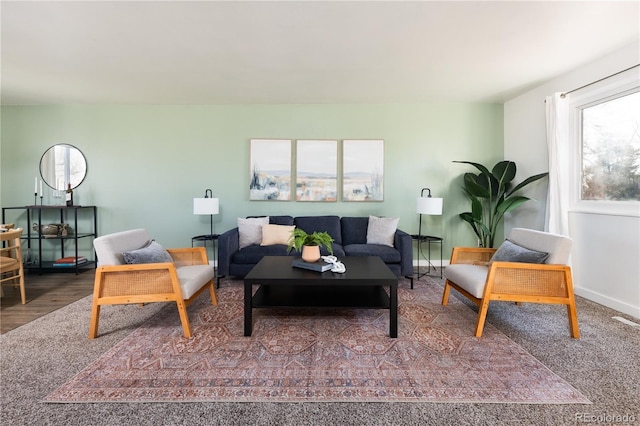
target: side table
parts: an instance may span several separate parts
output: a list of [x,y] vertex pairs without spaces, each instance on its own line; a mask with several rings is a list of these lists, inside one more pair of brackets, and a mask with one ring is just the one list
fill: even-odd
[[[205,249],[206,249],[208,240],[212,242],[213,257],[214,265],[215,276],[217,277],[217,270],[215,266],[217,261],[216,250],[216,241],[218,240],[219,234],[208,234],[202,235],[192,237],[192,247],[194,247],[196,242],[203,242]],[[217,286],[219,289],[219,279]]]
[[[437,268],[432,264],[431,259],[431,244],[436,243],[440,245],[440,277],[442,280],[442,272],[443,238],[435,236],[423,235],[411,235],[413,240],[417,241],[418,252],[417,265],[418,270],[417,273],[417,279],[419,280],[422,276],[429,275],[429,271],[430,273],[432,267],[435,272]],[[420,274],[420,259],[421,255],[427,262],[427,272]],[[422,244],[426,242],[427,244],[427,255],[425,258],[422,248]]]

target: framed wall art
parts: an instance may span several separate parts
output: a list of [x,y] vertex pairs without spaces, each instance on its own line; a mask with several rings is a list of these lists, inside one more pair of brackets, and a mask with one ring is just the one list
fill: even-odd
[[291,148],[292,140],[272,139],[251,139],[250,144],[250,173],[249,196],[249,200],[287,201],[291,200],[292,156]]
[[296,144],[296,201],[324,201],[326,202],[337,201],[337,140],[298,140]]
[[342,193],[343,201],[383,201],[384,187],[384,140],[344,140],[342,148],[343,154]]

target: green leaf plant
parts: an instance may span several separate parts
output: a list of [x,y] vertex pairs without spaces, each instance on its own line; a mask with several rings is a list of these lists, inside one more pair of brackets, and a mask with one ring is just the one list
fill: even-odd
[[329,234],[328,232],[314,232],[310,234],[299,228],[295,228],[292,232],[292,236],[289,241],[288,248],[289,253],[294,247],[297,251],[301,251],[303,246],[307,245],[312,246],[325,246],[331,255],[333,252],[332,243],[334,240]]
[[464,182],[463,190],[471,202],[471,211],[461,213],[459,216],[470,225],[477,236],[482,247],[494,247],[494,241],[497,229],[506,212],[512,211],[530,199],[524,196],[513,194],[517,191],[531,183],[547,176],[546,172],[532,176],[514,186],[512,182],[516,175],[516,163],[511,161],[501,161],[496,164],[491,171],[486,167],[478,163],[466,161],[453,161],[457,163],[470,164],[481,172],[477,174],[468,172],[464,174],[463,182]]

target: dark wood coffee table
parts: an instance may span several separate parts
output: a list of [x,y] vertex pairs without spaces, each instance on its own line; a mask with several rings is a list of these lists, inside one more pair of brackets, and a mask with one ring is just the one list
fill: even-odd
[[[266,256],[244,277],[244,336],[252,336],[252,309],[281,307],[385,309],[390,310],[389,331],[390,337],[397,338],[397,291],[398,279],[379,257],[347,257],[340,259],[346,266],[346,272],[342,274],[328,271],[322,273],[309,270],[292,267],[293,256]],[[256,292],[252,297],[252,285],[261,285]],[[384,286],[389,286],[389,295],[384,291]]]

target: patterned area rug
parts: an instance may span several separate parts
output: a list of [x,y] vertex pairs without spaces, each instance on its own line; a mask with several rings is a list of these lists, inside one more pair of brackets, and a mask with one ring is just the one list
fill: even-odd
[[399,326],[397,339],[388,338],[388,310],[274,310],[255,309],[253,337],[243,337],[243,288],[240,281],[226,281],[218,291],[219,305],[211,307],[207,296],[202,296],[188,308],[195,338],[184,339],[175,306],[169,306],[47,397],[44,402],[70,403],[93,402],[253,402],[260,401],[283,402],[399,402],[543,403],[547,404],[590,403],[582,394],[488,323],[481,339],[473,337],[476,313],[452,296],[448,307],[440,306],[442,286],[430,279],[417,281],[415,290],[410,290],[408,280],[402,279],[399,288]]

